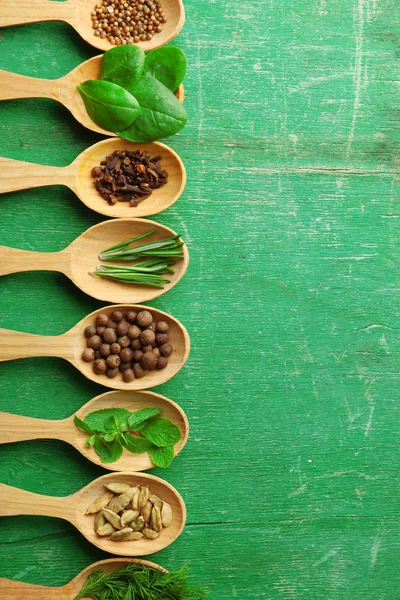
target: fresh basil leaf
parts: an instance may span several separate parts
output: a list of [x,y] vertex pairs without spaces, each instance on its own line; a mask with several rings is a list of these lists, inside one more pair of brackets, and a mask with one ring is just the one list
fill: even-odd
[[92,435],[95,431],[92,426],[88,423],[80,419],[76,416],[74,418],[74,425],[83,431]]
[[93,430],[96,431],[104,432],[108,431],[108,422],[111,417],[115,417],[117,424],[122,428],[123,424],[126,423],[131,413],[127,410],[122,408],[108,408],[110,409],[105,409],[94,411],[86,416],[85,423],[92,427]]
[[94,446],[95,441],[97,436],[94,434],[87,440],[86,445],[86,446],[90,447]]
[[139,437],[136,437],[130,434],[123,434],[123,444],[128,451],[134,453],[142,453],[147,451],[154,446],[152,442],[147,439]]
[[[163,47],[152,51],[145,57],[143,75],[155,78],[173,92],[175,92],[183,80],[186,74],[186,56],[180,48],[172,46]],[[131,88],[126,87],[129,92]]]
[[165,447],[176,444],[180,439],[180,430],[176,425],[166,418],[156,418],[146,423],[146,426],[141,431],[142,435],[159,447]]
[[97,435],[95,440],[94,445],[95,450],[100,457],[103,463],[111,463],[116,461],[122,456],[123,448],[121,443],[118,438],[111,442],[107,442],[102,439]]
[[156,447],[151,448],[148,452],[151,459],[154,464],[162,468],[165,468],[169,466],[174,457],[174,446],[167,446],[162,448]]
[[99,75],[99,80],[106,80],[118,85],[129,91],[134,87],[139,80],[142,74],[145,62],[145,52],[138,46],[127,45],[113,48],[107,51],[103,56],[102,62]]
[[82,98],[89,116],[96,124],[105,129],[113,132],[127,128],[136,120],[140,113],[140,108],[137,100],[127,91],[120,86],[108,81],[94,80],[88,80],[83,83],[77,88]]
[[130,141],[137,142],[148,142],[160,139],[174,134],[181,130],[186,124],[187,120],[187,113],[172,92],[161,83],[155,79],[147,76],[142,76],[134,90],[132,90],[140,106],[140,113],[133,123],[128,128],[113,130],[119,136]]
[[131,414],[128,420],[128,427],[130,430],[137,431],[137,427],[149,419],[162,414],[161,410],[154,408],[145,408],[131,413]]

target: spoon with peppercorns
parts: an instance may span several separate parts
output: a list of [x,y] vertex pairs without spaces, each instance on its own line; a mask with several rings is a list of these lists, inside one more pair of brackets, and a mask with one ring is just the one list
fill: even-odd
[[[111,137],[90,147],[82,153],[67,167],[44,166],[0,157],[0,194],[36,187],[54,185],[64,185],[70,188],[86,206],[98,213],[112,217],[140,217],[153,215],[170,207],[182,195],[186,182],[186,171],[181,159],[173,150],[161,142],[141,143],[134,143]],[[150,183],[128,185],[129,180],[135,183],[139,166],[131,158],[131,165],[127,167],[133,175],[124,177],[124,183],[117,188],[113,198],[106,191],[101,176],[103,166],[107,173],[109,161],[107,159],[113,154],[119,153],[132,155],[138,152],[145,155],[144,159],[150,166],[151,176]],[[124,188],[133,190],[138,196],[131,202],[132,194],[127,194],[127,199],[119,199],[119,194],[124,195]],[[154,164],[156,169],[164,178],[158,183]],[[113,172],[106,180],[114,181]],[[143,187],[145,196],[140,196]]]
[[74,417],[84,420],[88,414],[98,410],[121,408],[132,412],[146,408],[155,408],[160,410],[163,417],[167,418],[179,428],[181,436],[179,442],[173,447],[175,456],[182,450],[188,440],[189,426],[185,413],[177,404],[165,397],[154,392],[138,391],[110,391],[94,398],[88,402],[73,415],[67,419],[56,421],[32,418],[0,412],[0,444],[10,443],[38,439],[55,439],[65,441],[73,446],[90,461],[106,469],[113,471],[141,471],[151,469],[155,466],[147,452],[136,454],[129,452],[124,448],[122,456],[113,463],[104,463],[93,447],[87,445],[88,436],[74,424]]
[[151,300],[165,293],[177,284],[186,272],[189,260],[188,250],[185,243],[179,248],[184,257],[176,261],[167,278],[163,280],[163,288],[137,284],[133,285],[125,282],[92,275],[100,264],[99,256],[107,245],[112,246],[139,236],[151,234],[147,237],[156,243],[169,237],[177,235],[172,229],[150,220],[131,218],[104,221],[88,229],[63,250],[58,252],[35,252],[0,246],[2,257],[0,264],[0,276],[14,273],[39,270],[50,271],[57,271],[63,273],[79,288],[87,294],[99,300],[118,303],[133,302],[141,303]]
[[[113,389],[126,390],[142,390],[160,385],[174,376],[186,363],[190,349],[190,340],[186,328],[174,317],[157,309],[133,305],[116,305],[104,307],[88,315],[66,333],[56,336],[42,336],[5,329],[0,329],[0,362],[31,357],[59,357],[68,361],[90,380]],[[105,359],[102,350],[103,345],[110,346],[110,353]],[[127,334],[122,327],[127,328]]]
[[[47,0],[16,0],[1,0],[0,13],[0,27],[5,27],[38,22],[55,21],[63,21],[69,23],[87,43],[101,50],[107,50],[116,45],[135,43],[147,52],[164,45],[173,39],[182,29],[185,19],[185,14],[182,0],[112,0],[68,0],[64,2],[55,4]],[[140,27],[140,31],[134,31]]]
[[[7,100],[27,98],[47,98],[55,100],[64,105],[81,125],[97,133],[110,136],[116,136],[113,132],[104,130],[92,121],[89,116],[77,88],[85,81],[98,79],[103,56],[101,55],[87,60],[65,76],[55,80],[42,79],[25,76],[0,69],[0,100]],[[182,105],[184,98],[184,89],[182,83],[175,94]],[[67,3],[66,2],[56,4],[57,8]]]

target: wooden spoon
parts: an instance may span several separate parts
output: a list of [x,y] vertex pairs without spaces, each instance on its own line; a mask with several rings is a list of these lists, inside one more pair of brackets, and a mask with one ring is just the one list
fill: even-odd
[[[2,70],[0,70],[0,100],[8,100],[26,98],[49,98],[57,101],[64,105],[81,125],[95,132],[114,137],[114,132],[104,130],[93,122],[88,115],[81,97],[76,87],[87,80],[98,79],[102,58],[102,54],[88,60],[81,64],[68,74],[56,80],[51,80],[29,77]],[[182,84],[175,93],[179,101],[183,104],[184,96],[184,89]],[[54,5],[62,8],[66,3]],[[13,10],[15,11],[15,2]]]
[[[112,217],[140,217],[153,215],[170,207],[181,195],[186,183],[186,173],[184,165],[178,155],[169,147],[159,142],[145,143],[140,144],[128,142],[119,138],[111,138],[102,141],[88,148],[82,153],[67,167],[60,167],[44,166],[0,157],[0,193],[4,193],[36,187],[54,185],[64,185],[70,188],[86,206],[98,213]],[[98,193],[94,186],[94,180],[91,175],[92,169],[115,150],[144,151],[148,152],[152,157],[161,156],[160,164],[168,173],[168,182],[163,186],[154,190],[150,196],[139,203],[138,207],[131,207],[128,202],[118,202],[112,206]]]
[[[41,336],[4,329],[0,329],[0,362],[29,357],[45,357],[54,356],[62,358],[68,361],[90,380],[109,388],[124,390],[142,390],[162,384],[174,376],[183,366],[188,358],[190,347],[190,341],[188,333],[184,326],[177,320],[163,311],[145,306],[135,305],[112,305],[96,310],[87,316],[65,334],[57,336]],[[132,310],[137,312],[141,310],[149,310],[152,314],[154,319],[166,321],[169,325],[169,338],[174,350],[168,361],[167,367],[161,370],[149,371],[144,377],[135,379],[128,383],[123,381],[120,375],[110,380],[106,375],[97,375],[93,372],[92,363],[84,362],[81,357],[83,351],[86,346],[84,332],[86,327],[94,324],[97,317],[100,313],[110,314],[115,310],[127,311]]]
[[182,246],[184,258],[178,260],[173,267],[175,273],[165,275],[166,279],[170,281],[163,289],[154,287],[139,285],[132,285],[92,275],[99,264],[119,264],[117,263],[102,263],[99,257],[100,252],[123,241],[131,239],[151,230],[156,229],[154,234],[138,242],[138,244],[160,240],[177,234],[167,227],[150,220],[134,219],[119,219],[102,222],[90,228],[75,240],[66,248],[59,252],[48,252],[44,253],[28,251],[0,246],[2,257],[0,264],[0,276],[12,273],[36,270],[46,270],[62,272],[70,278],[77,287],[87,294],[97,299],[115,303],[135,302],[139,303],[151,300],[163,294],[176,285],[186,272],[189,260],[188,251],[186,245]]
[[[122,472],[108,474],[96,479],[79,491],[67,497],[57,497],[40,495],[0,483],[0,516],[34,515],[61,518],[67,520],[79,530],[86,538],[91,543],[105,552],[122,556],[142,556],[157,552],[170,545],[180,534],[184,527],[186,519],[186,508],[182,498],[175,488],[165,481],[152,475],[141,473]],[[87,508],[99,497],[107,491],[104,485],[113,482],[121,482],[133,486],[139,485],[148,486],[151,492],[171,505],[173,517],[172,524],[167,528],[163,529],[158,538],[154,540],[143,539],[136,541],[113,541],[97,535],[94,529],[94,521],[95,515],[85,515]]]
[[[68,0],[64,2],[55,4],[47,0],[18,0],[18,4],[13,0],[1,0],[0,15],[0,27],[5,27],[37,22],[56,21],[63,21],[70,24],[86,42],[101,50],[107,50],[113,47],[107,40],[95,36],[92,26],[91,13],[100,0]],[[184,7],[181,0],[162,0],[162,5],[167,21],[163,26],[163,31],[157,34],[150,40],[137,44],[147,52],[171,41],[179,32],[183,26],[185,19]]]
[[141,559],[134,559],[130,560],[122,559],[109,559],[97,562],[89,566],[76,576],[73,580],[63,587],[53,587],[36,585],[2,578],[0,578],[0,593],[2,600],[72,600],[76,597],[83,587],[89,575],[93,572],[99,570],[111,572],[124,567],[130,562],[138,563],[154,569],[158,569],[167,572],[163,567],[149,561]]
[[103,463],[93,448],[86,445],[88,436],[74,425],[74,415],[83,420],[91,412],[108,408],[124,408],[130,411],[136,411],[148,407],[160,409],[165,417],[172,421],[179,429],[181,433],[181,440],[174,446],[175,456],[181,451],[187,442],[189,431],[189,425],[185,413],[177,404],[165,397],[153,392],[138,391],[134,392],[111,391],[98,396],[87,403],[72,416],[64,420],[56,421],[37,419],[6,413],[0,413],[0,444],[38,439],[56,439],[65,441],[73,446],[90,461],[106,469],[114,471],[142,471],[155,467],[147,452],[140,454],[133,454],[124,449],[123,454],[119,460],[113,463]]

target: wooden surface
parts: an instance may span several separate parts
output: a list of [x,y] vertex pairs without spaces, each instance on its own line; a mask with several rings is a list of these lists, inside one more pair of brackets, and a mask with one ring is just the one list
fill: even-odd
[[[193,350],[184,369],[156,390],[181,404],[192,427],[189,442],[167,471],[152,470],[175,486],[187,503],[188,523],[180,539],[151,559],[169,569],[188,562],[196,583],[208,586],[211,600],[396,600],[400,599],[399,404],[399,252],[400,248],[399,139],[399,6],[394,0],[350,0],[211,2],[186,1],[186,25],[175,42],[188,54],[189,70],[185,85],[188,126],[167,143],[182,157],[188,172],[187,188],[177,203],[155,219],[184,235],[192,258],[187,274],[174,289],[151,304],[176,316],[190,331]],[[105,557],[68,524],[56,519],[30,517],[1,518],[0,575],[33,583],[63,585],[92,561]],[[32,99],[0,103],[2,156],[63,167],[101,137],[83,129],[62,106],[50,100]],[[101,218],[81,204],[67,188],[53,187],[1,196],[1,244],[32,250],[58,251]],[[86,380],[76,369],[59,359],[39,358],[0,364],[0,410],[40,418],[65,418],[105,389]],[[64,276],[51,273],[23,273],[0,278],[0,326],[57,336],[101,304],[79,292]],[[45,494],[71,494],[103,472],[62,441],[33,441],[0,447],[0,482]],[[98,52],[83,43],[67,24],[47,23],[2,30],[0,67],[31,76],[58,78]]]

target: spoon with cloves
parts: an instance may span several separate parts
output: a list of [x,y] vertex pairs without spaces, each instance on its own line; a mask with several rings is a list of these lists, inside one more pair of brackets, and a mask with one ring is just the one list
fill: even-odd
[[139,391],[110,391],[94,398],[88,402],[69,418],[57,421],[38,419],[6,413],[0,413],[0,444],[39,439],[55,439],[65,441],[73,446],[90,461],[106,469],[114,471],[140,471],[155,468],[148,453],[134,454],[124,449],[122,456],[116,461],[112,463],[103,463],[98,455],[92,447],[86,445],[89,436],[74,425],[74,415],[83,421],[90,412],[113,408],[122,408],[132,412],[146,408],[156,408],[162,411],[162,416],[170,420],[179,428],[181,435],[179,442],[174,446],[175,456],[182,450],[188,440],[189,425],[185,414],[181,408],[171,400],[155,392]]
[[[109,138],[90,147],[78,156],[70,165],[63,167],[44,166],[0,157],[0,194],[37,187],[56,185],[64,185],[70,188],[86,206],[98,213],[112,217],[137,217],[150,216],[168,208],[179,198],[183,191],[186,183],[186,173],[185,168],[179,156],[169,147],[159,142],[143,143],[136,143],[128,142],[119,138]],[[129,202],[120,202],[110,205],[95,188],[92,170],[116,150],[120,151],[125,150],[133,152],[140,151],[149,153],[151,157],[160,156],[159,164],[168,174],[168,182],[156,189],[135,207],[131,206]]]
[[[51,80],[29,77],[7,71],[0,70],[0,100],[7,100],[27,98],[47,98],[55,100],[64,105],[81,125],[97,133],[114,137],[114,132],[104,130],[92,121],[87,112],[82,99],[77,89],[79,85],[88,80],[94,80],[98,79],[102,59],[102,55],[91,58],[81,64],[68,74],[56,80]],[[175,94],[179,101],[183,104],[184,96],[184,89],[182,83]],[[67,3],[56,4],[57,9]],[[13,2],[13,12],[17,11]]]

